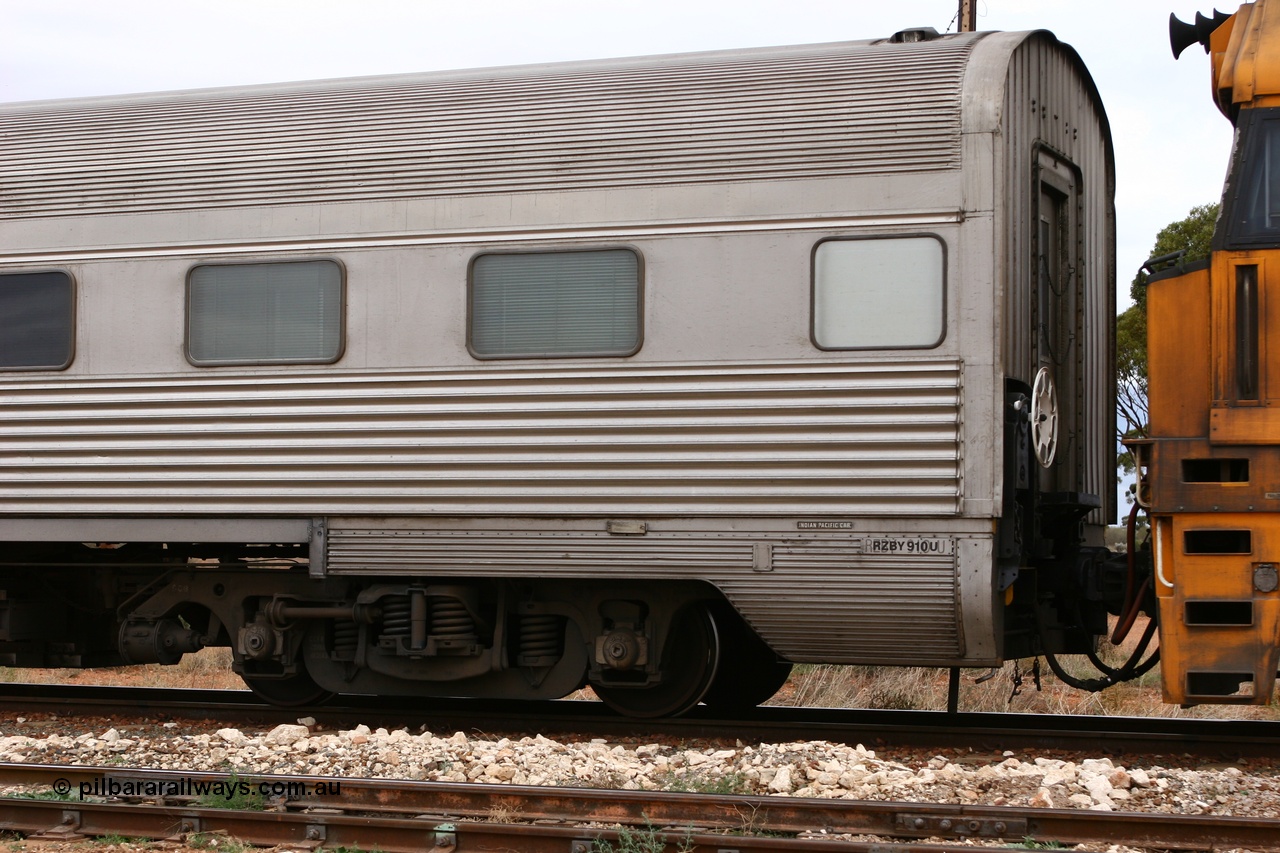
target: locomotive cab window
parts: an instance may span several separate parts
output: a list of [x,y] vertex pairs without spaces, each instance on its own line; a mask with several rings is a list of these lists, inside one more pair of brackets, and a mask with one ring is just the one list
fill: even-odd
[[338,360],[343,346],[343,270],[335,261],[318,261],[215,265],[203,265],[193,268],[188,276],[187,313],[187,351],[190,362],[200,366],[243,364],[328,363]]
[[640,347],[641,270],[638,255],[629,249],[611,249],[533,253],[483,254],[473,260],[470,272],[469,303],[469,348],[476,358],[623,356],[634,354]]
[[819,349],[931,348],[943,340],[945,319],[944,300],[945,257],[942,241],[933,235],[876,239],[834,239],[818,243],[814,253],[813,276],[812,337]]
[[1257,243],[1273,244],[1280,236],[1280,108],[1256,108],[1241,111],[1236,153],[1231,175],[1227,243],[1239,247]]
[[70,276],[60,271],[0,275],[0,370],[58,370],[66,368],[72,361],[74,335],[74,294]]

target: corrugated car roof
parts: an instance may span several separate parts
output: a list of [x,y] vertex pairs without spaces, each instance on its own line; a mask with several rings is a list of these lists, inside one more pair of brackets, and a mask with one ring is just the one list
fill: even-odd
[[980,35],[967,34],[911,44],[864,42],[459,72],[12,105],[0,109],[0,218],[503,193],[958,169],[960,156],[960,89],[968,55]]

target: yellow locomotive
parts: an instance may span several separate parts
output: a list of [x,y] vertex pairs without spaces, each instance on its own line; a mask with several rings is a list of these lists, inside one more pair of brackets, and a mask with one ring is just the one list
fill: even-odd
[[1150,438],[1133,444],[1139,461],[1138,500],[1152,519],[1151,579],[1158,605],[1165,701],[1182,704],[1215,703],[1266,704],[1272,696],[1280,654],[1280,397],[1280,211],[1280,3],[1258,0],[1229,15],[1199,16],[1193,26],[1170,18],[1174,54],[1199,41],[1211,56],[1213,99],[1236,128],[1233,154],[1210,258],[1196,263],[1178,264],[1151,276],[1148,286]]

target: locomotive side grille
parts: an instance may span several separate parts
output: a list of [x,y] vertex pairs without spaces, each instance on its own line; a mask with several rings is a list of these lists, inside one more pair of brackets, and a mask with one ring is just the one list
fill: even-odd
[[19,514],[304,515],[567,515],[667,513],[772,515],[816,514],[950,516],[959,512],[962,486],[960,435],[961,369],[955,360],[917,360],[879,364],[782,363],[701,368],[621,366],[602,368],[261,375],[110,379],[11,380],[0,385],[0,511]]
[[965,36],[912,45],[858,43],[535,68],[457,73],[11,106],[0,112],[6,129],[0,140],[0,219],[419,197],[958,169],[960,140],[959,93],[965,64],[976,37]]

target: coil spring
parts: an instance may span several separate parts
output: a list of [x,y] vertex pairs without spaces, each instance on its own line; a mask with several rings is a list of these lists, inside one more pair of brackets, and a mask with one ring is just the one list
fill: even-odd
[[392,637],[409,636],[411,620],[409,596],[387,596],[381,601],[382,613],[382,635]]
[[519,639],[518,658],[522,665],[536,658],[559,658],[562,653],[563,631],[563,617],[555,615],[531,614],[521,616],[519,622]]
[[359,634],[359,627],[355,622],[339,620],[333,623],[332,630],[332,648],[335,656],[344,659],[353,658],[358,644]]
[[430,632],[432,636],[444,638],[457,638],[474,636],[476,629],[474,621],[461,601],[451,597],[436,596],[430,599]]

